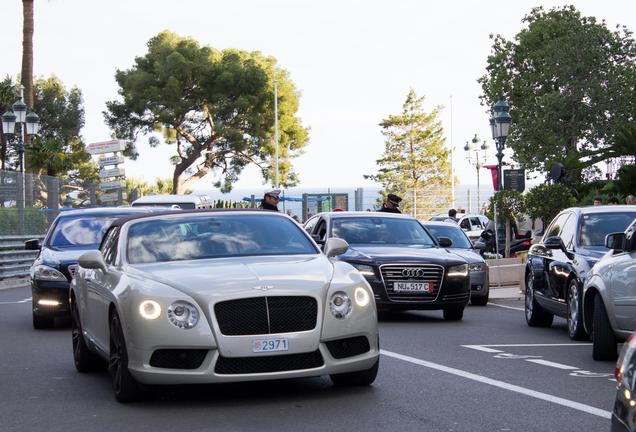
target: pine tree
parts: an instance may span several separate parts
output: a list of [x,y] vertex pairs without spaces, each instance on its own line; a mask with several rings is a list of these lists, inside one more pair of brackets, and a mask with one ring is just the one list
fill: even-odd
[[[394,193],[403,197],[401,208],[403,213],[410,213],[419,218],[425,218],[433,214],[447,211],[451,201],[451,193],[450,189],[451,175],[449,152],[445,147],[445,140],[443,136],[443,128],[438,117],[440,108],[436,108],[430,113],[425,112],[423,108],[424,97],[418,97],[411,88],[407,97],[401,115],[391,115],[380,123],[382,134],[386,137],[385,150],[381,158],[376,161],[379,169],[377,174],[364,176],[381,184],[383,188],[381,192],[383,197],[390,193]],[[412,212],[414,197],[416,202],[416,212]]]

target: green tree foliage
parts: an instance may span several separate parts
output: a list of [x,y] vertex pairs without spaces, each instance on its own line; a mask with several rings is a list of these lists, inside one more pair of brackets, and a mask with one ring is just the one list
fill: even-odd
[[540,219],[543,223],[544,228],[561,210],[576,205],[576,200],[570,189],[566,186],[562,184],[542,184],[534,187],[527,192],[524,197],[525,210],[532,219]]
[[[583,169],[621,152],[615,145],[616,133],[636,116],[636,47],[631,31],[623,27],[611,32],[603,22],[597,22],[595,18],[582,16],[572,5],[545,11],[542,7],[535,8],[522,20],[526,25],[511,42],[500,35],[495,37],[486,72],[479,80],[483,90],[482,103],[490,106],[502,94],[511,102],[511,114],[514,122],[507,143],[514,151],[516,160],[528,169],[548,171],[553,161],[562,161],[569,170]],[[578,160],[583,166],[571,166]]]
[[279,148],[280,184],[291,187],[299,180],[292,170],[290,159],[300,153],[308,139],[308,132],[297,117],[298,93],[285,70],[277,66],[275,58],[265,57],[258,52],[247,52],[234,49],[219,51],[165,30],[148,42],[148,52],[142,57],[137,57],[133,68],[115,73],[121,100],[107,102],[106,120],[118,137],[132,141],[139,135],[147,135],[152,146],[161,144],[156,132],[163,132],[164,143],[175,145],[173,181],[174,192],[179,193],[211,171],[223,178],[215,185],[228,192],[246,165],[254,164],[260,167],[266,180],[274,178],[274,80],[278,82],[280,144]]
[[[0,115],[11,109],[12,104],[18,99],[20,94],[17,85],[10,76],[7,75],[0,83]],[[13,163],[15,160],[15,151],[9,143],[0,123],[0,169],[4,169],[12,167],[14,168]]]
[[618,170],[617,177],[614,182],[616,190],[619,194],[624,196],[636,194],[636,165],[632,164],[628,165],[625,165]]
[[148,195],[171,194],[173,189],[172,179],[168,178],[156,178],[154,184],[152,184],[140,179],[131,177],[125,179],[125,187],[124,189],[130,201],[133,197],[137,198]]
[[495,208],[497,213],[497,223],[505,223],[505,257],[510,257],[510,241],[512,236],[511,223],[519,218],[525,210],[525,205],[523,196],[519,191],[513,190],[502,190],[495,193],[489,200],[489,212],[488,217],[493,220]]
[[[413,212],[413,191],[424,191],[449,189],[451,178],[449,152],[444,146],[443,128],[438,117],[440,107],[427,114],[422,107],[425,97],[417,97],[416,93],[411,89],[408,94],[401,114],[389,116],[379,124],[385,137],[385,150],[381,158],[376,161],[379,169],[377,174],[364,176],[381,184],[383,188],[381,193],[385,196],[390,193],[395,193],[404,197],[401,206],[403,212]],[[437,208],[432,208],[429,199],[416,199],[416,216],[423,217],[448,207],[450,194],[437,193],[444,196],[444,202],[438,203]]]

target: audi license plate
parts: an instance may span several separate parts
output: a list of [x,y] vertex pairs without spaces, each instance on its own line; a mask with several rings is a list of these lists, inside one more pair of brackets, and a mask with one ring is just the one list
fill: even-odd
[[289,351],[289,344],[288,339],[284,338],[279,338],[277,339],[257,339],[253,340],[253,352],[262,352],[285,351]]
[[418,292],[429,293],[432,291],[432,287],[430,283],[426,282],[394,282],[394,291],[399,292]]

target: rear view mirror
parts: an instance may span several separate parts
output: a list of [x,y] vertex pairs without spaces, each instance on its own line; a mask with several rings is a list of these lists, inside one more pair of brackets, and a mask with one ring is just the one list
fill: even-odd
[[446,237],[438,237],[437,239],[440,246],[444,248],[451,247],[453,243],[452,240]]
[[621,252],[625,250],[625,233],[612,233],[605,236],[605,245],[608,249],[612,249],[617,252]]
[[332,257],[344,254],[348,250],[349,246],[345,240],[338,238],[333,237],[328,239],[325,243],[324,252],[327,257]]
[[41,248],[40,244],[39,239],[31,239],[26,241],[25,242],[25,250],[40,250]]
[[106,273],[106,265],[101,252],[97,250],[93,251],[89,251],[80,256],[78,260],[79,265],[84,268],[91,269],[99,269]]

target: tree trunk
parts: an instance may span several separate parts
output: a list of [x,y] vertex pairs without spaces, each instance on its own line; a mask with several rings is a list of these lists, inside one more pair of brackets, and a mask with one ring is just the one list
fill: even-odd
[[[33,92],[33,45],[34,23],[34,0],[23,0],[23,43],[22,60],[21,81],[24,88],[24,101],[27,106],[27,112],[33,109],[33,103],[34,99]],[[25,195],[26,199],[25,206],[31,206],[33,201],[33,187],[32,182],[26,181]],[[27,150],[30,146],[30,138],[28,134],[24,133],[24,143]],[[25,163],[24,170],[24,174],[27,175],[27,168]],[[24,162],[27,159],[25,155]]]
[[178,168],[178,165],[174,170],[173,174],[173,178],[172,193],[174,194],[178,194],[180,193],[179,189],[180,183],[180,175],[183,171]]

